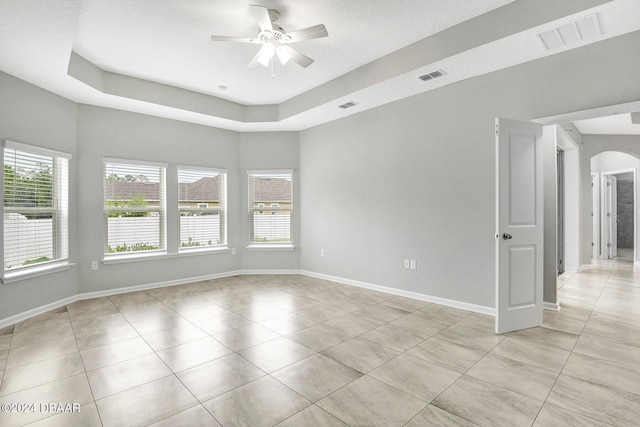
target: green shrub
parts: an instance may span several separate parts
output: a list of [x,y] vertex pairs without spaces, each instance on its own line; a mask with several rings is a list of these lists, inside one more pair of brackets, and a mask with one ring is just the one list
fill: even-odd
[[36,264],[44,262],[50,261],[53,259],[46,256],[44,256],[36,259],[28,260],[24,261],[23,265],[25,266],[28,265]]

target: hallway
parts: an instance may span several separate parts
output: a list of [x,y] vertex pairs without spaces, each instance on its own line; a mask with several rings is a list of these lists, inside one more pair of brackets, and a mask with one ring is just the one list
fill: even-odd
[[[544,310],[544,327],[579,336],[549,398],[555,405],[618,425],[632,425],[629,417],[626,422],[605,415],[615,416],[637,411],[640,400],[640,268],[633,265],[633,249],[620,249],[617,258],[611,260],[593,259],[593,268],[573,275],[564,273],[558,280],[558,298],[561,309],[557,311]],[[559,393],[558,384],[574,382],[570,392]],[[634,401],[635,409],[627,405]],[[622,402],[628,398],[627,404]]]

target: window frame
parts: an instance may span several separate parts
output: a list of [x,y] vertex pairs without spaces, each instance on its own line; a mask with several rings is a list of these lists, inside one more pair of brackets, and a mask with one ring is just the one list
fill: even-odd
[[[247,170],[247,208],[248,240],[247,249],[252,250],[292,250],[295,248],[294,243],[294,206],[295,202],[294,197],[294,169],[270,169],[268,170]],[[283,200],[271,201],[255,201],[255,189],[252,185],[256,176],[272,177],[276,178],[286,176],[291,181],[290,196],[290,201]],[[288,215],[289,219],[288,224],[288,233],[289,237],[288,241],[261,241],[256,239],[254,232],[255,222],[254,218],[255,214],[264,215],[269,217],[285,215]],[[275,202],[279,205],[275,214],[267,206],[268,203],[272,208]],[[290,207],[282,206],[283,203],[290,203]],[[266,212],[271,212],[268,216]]]
[[[167,196],[166,179],[168,164],[164,163],[131,159],[111,158],[105,157],[102,159],[103,207],[103,262],[115,261],[167,255],[167,215],[166,202]],[[106,193],[107,175],[107,164],[117,165],[123,167],[131,167],[158,168],[158,176],[159,184],[158,195],[159,199],[157,207],[107,207]],[[109,214],[115,212],[123,211],[124,209],[128,212],[145,213],[158,212],[159,222],[158,229],[159,249],[134,251],[116,252],[109,253],[109,243],[108,224]]]
[[[178,238],[177,245],[179,254],[186,254],[195,252],[208,251],[206,252],[224,250],[228,249],[228,243],[227,226],[228,222],[227,207],[227,177],[228,173],[227,169],[186,165],[177,165],[176,172],[176,183],[177,187],[176,196],[176,206],[178,214],[178,222],[177,226],[178,232]],[[222,192],[219,203],[219,207],[210,207],[208,202],[197,202],[198,208],[180,208],[181,201],[180,194],[180,170],[195,172],[203,172],[221,175],[222,179],[221,188]],[[219,227],[220,243],[208,246],[182,247],[182,240],[181,219],[183,211],[216,212],[220,220]],[[200,207],[205,203],[208,207]]]
[[[5,284],[69,269],[72,265],[69,260],[69,174],[72,155],[69,153],[11,140],[2,140],[2,157],[4,166],[7,149],[26,156],[33,155],[42,157],[50,160],[52,169],[51,199],[52,207],[31,207],[5,206],[5,177],[3,166],[3,173],[0,177],[2,188],[3,221],[0,227],[3,244],[2,256],[3,266],[1,281]],[[5,251],[7,247],[5,240],[4,214],[28,212],[32,214],[37,213],[50,214],[52,218],[52,231],[50,236],[52,249],[52,259],[31,264],[5,269]]]

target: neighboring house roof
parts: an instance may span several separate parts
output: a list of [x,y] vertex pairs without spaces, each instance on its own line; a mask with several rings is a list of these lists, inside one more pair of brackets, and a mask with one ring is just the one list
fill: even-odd
[[150,201],[159,201],[159,183],[124,182],[122,181],[108,181],[105,186],[104,191],[105,199],[110,201],[117,200],[132,200],[140,197],[145,200]]
[[292,202],[292,185],[291,180],[276,178],[266,178],[254,177],[254,202]]
[[[118,200],[132,200],[140,197],[148,201],[159,201],[159,183],[153,183],[114,181],[108,181],[105,187],[105,199],[109,201]],[[179,200],[185,202],[216,202],[220,200],[219,187],[220,176],[203,178],[193,183],[179,183]],[[292,185],[291,180],[275,178],[255,178],[254,197],[254,202],[292,202]]]
[[193,183],[178,183],[179,200],[185,202],[216,202],[220,200],[220,196],[219,192],[220,186],[220,175],[215,175],[217,176],[203,178]]
[[[128,182],[122,181],[108,181],[105,186],[105,199],[109,201],[118,200],[131,200],[142,197],[145,201],[159,201],[159,183]],[[219,184],[220,176],[206,177],[192,183],[178,183],[180,202],[218,202],[220,198]]]

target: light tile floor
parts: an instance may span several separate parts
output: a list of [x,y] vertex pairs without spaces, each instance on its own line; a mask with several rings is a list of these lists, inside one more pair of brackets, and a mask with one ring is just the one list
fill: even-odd
[[[302,276],[241,276],[80,301],[0,330],[0,402],[25,412],[0,412],[0,426],[257,426],[509,426],[638,425],[640,418],[640,273],[622,253],[617,261],[596,261],[593,269],[558,279],[561,311],[544,311],[544,326],[504,335],[493,334],[493,317]],[[54,413],[61,408],[49,404],[78,404],[79,412]]]

